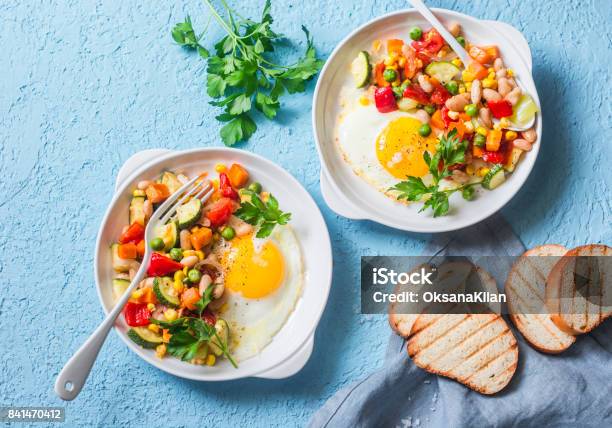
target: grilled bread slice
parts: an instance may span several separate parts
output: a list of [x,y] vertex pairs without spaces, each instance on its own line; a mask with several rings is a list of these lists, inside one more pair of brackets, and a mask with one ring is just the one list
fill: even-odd
[[[488,395],[497,393],[509,383],[515,373],[518,362],[518,349],[516,340],[503,318],[497,314],[474,314],[451,313],[442,315],[419,316],[414,323],[411,336],[408,341],[408,352],[415,364],[429,372],[451,378],[480,393]],[[462,311],[463,307],[457,306],[456,311]]]
[[552,321],[548,312],[545,300],[546,288],[546,280],[555,263],[568,251],[565,247],[558,245],[542,245],[527,251],[515,262],[511,269],[505,284],[505,290],[510,318],[524,337],[533,347],[542,352],[549,353],[559,353],[569,348],[576,340],[574,336],[560,329]]
[[590,332],[612,314],[612,248],[604,245],[584,245],[568,251],[564,257],[556,263],[547,279],[546,288],[546,302],[550,312],[552,321],[566,333],[576,335]]
[[[428,305],[420,303],[415,304],[399,303],[391,303],[389,306],[389,323],[393,331],[404,338],[408,338],[411,333],[413,324],[421,313],[427,312]],[[435,288],[450,291],[455,291],[464,287],[466,280],[475,266],[466,261],[453,261],[442,263],[438,269],[438,278],[435,282]],[[415,287],[415,291],[422,292],[427,285]],[[397,293],[400,291],[399,285],[394,292]],[[419,265],[415,270],[420,269],[422,265]]]

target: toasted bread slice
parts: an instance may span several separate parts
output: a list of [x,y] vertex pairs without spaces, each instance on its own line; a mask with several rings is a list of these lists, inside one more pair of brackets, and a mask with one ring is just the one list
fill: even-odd
[[574,336],[558,328],[555,323],[551,320],[545,300],[546,288],[546,280],[555,263],[568,251],[565,247],[558,245],[542,245],[527,251],[515,262],[509,273],[505,286],[505,290],[510,318],[527,341],[539,351],[547,353],[559,353],[569,348],[576,340]]
[[549,308],[552,321],[566,333],[576,335],[590,332],[606,319],[612,315],[612,257],[612,248],[604,245],[586,245],[572,249],[553,267],[546,281],[546,303]]
[[408,341],[408,352],[416,365],[430,372],[454,379],[480,393],[489,395],[497,393],[509,383],[515,372],[518,362],[518,349],[516,340],[502,317],[497,314],[470,314],[451,313],[443,315],[429,316],[422,315],[417,318],[412,329],[413,334]]
[[[393,303],[389,305],[389,323],[392,329],[399,335],[405,338],[410,336],[414,322],[420,314],[427,311],[428,305],[421,303],[412,304],[400,303]],[[436,288],[452,291],[460,289],[465,285],[465,282],[473,268],[472,264],[468,262],[458,261],[442,263],[438,269],[439,279],[436,280]],[[423,286],[415,287],[415,291],[422,292],[424,288],[429,286],[425,285]],[[416,270],[421,269],[421,264],[414,269]],[[394,292],[399,293],[399,286]]]

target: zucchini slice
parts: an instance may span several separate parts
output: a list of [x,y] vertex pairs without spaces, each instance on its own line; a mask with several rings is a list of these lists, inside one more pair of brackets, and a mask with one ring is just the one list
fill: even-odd
[[351,64],[351,72],[354,78],[357,89],[363,87],[368,83],[370,79],[371,70],[371,66],[369,62],[369,56],[367,52],[361,50]]
[[164,251],[168,251],[173,248],[177,246],[179,242],[179,233],[177,224],[175,221],[171,221],[171,222],[165,225],[158,225],[155,230],[155,237],[158,237],[162,239],[165,245],[164,247]]
[[437,80],[443,84],[445,84],[452,80],[460,71],[460,69],[450,62],[441,61],[439,62],[433,62],[428,65],[425,70],[426,74],[437,79]]
[[144,226],[145,224],[145,218],[144,207],[145,197],[136,196],[131,199],[129,210],[129,223],[130,225],[136,222]]
[[161,181],[161,183],[166,185],[168,188],[171,195],[175,193],[182,185],[182,184],[174,173],[167,171],[162,174]]
[[179,229],[185,229],[190,227],[194,225],[200,219],[202,208],[202,204],[201,199],[193,198],[185,204],[177,208],[177,213],[178,225]]
[[163,343],[162,337],[163,336],[150,330],[146,327],[132,327],[127,333],[128,337],[134,342],[143,348],[152,349]]
[[489,190],[493,190],[500,185],[505,181],[505,175],[503,167],[501,164],[495,164],[490,170],[483,179],[482,184],[483,187]]
[[128,272],[131,266],[131,260],[119,258],[118,252],[119,244],[116,243],[111,245],[111,249],[112,265],[114,270],[119,273],[124,272]]
[[410,98],[402,98],[397,101],[397,104],[400,111],[404,111],[405,112],[409,111],[414,110],[418,107],[419,103],[417,101]]
[[518,163],[523,152],[524,151],[515,147],[513,147],[511,152],[508,158],[504,167],[508,172],[513,172],[515,168]]
[[113,296],[115,300],[116,301],[120,299],[123,295],[129,286],[130,285],[130,281],[129,280],[121,279],[113,279],[112,283],[113,289]]
[[227,322],[223,319],[218,319],[215,324],[215,329],[218,336],[213,336],[209,342],[209,347],[212,352],[217,356],[221,356],[223,353],[221,344],[219,343],[219,339],[224,342],[225,345],[229,347],[229,326]]
[[173,287],[173,280],[168,277],[156,277],[154,280],[153,290],[157,298],[162,304],[175,308],[180,305],[180,301],[178,296]]

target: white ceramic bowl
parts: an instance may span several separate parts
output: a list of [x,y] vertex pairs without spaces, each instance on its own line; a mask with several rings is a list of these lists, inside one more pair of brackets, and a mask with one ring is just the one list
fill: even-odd
[[95,255],[95,275],[98,294],[104,310],[108,313],[113,303],[111,282],[114,274],[111,264],[109,246],[116,239],[128,219],[128,208],[131,196],[131,191],[139,180],[156,178],[165,170],[181,170],[189,174],[204,171],[214,171],[214,165],[220,162],[228,164],[235,162],[245,165],[253,179],[260,182],[273,193],[284,210],[292,213],[291,224],[301,245],[304,267],[304,285],[302,295],[289,319],[267,347],[257,356],[240,363],[237,370],[224,360],[213,367],[192,365],[171,357],[157,359],[153,350],[146,350],[133,343],[126,335],[128,327],[121,315],[116,323],[116,331],[131,350],[151,364],[173,375],[196,380],[215,381],[234,379],[246,377],[281,378],[289,376],[299,371],[308,359],[312,351],[314,333],[327,301],[331,283],[332,263],[331,245],[327,228],[319,209],[311,197],[296,179],[279,166],[259,156],[240,150],[224,148],[203,148],[188,151],[174,152],[166,150],[151,150],[138,153],[128,160],[118,173],[116,193],[103,219],[98,236]]
[[[413,9],[399,11],[374,19],[352,32],[337,46],[326,63],[318,80],[314,95],[312,117],[314,134],[321,165],[321,191],[326,202],[333,211],[347,218],[372,220],[398,229],[415,232],[442,232],[463,228],[483,220],[503,207],[518,191],[526,180],[535,162],[539,150],[542,127],[539,113],[536,122],[538,139],[530,152],[524,154],[516,169],[501,186],[493,191],[478,190],[477,198],[470,202],[463,200],[458,192],[451,197],[451,212],[446,216],[435,218],[429,213],[417,213],[423,204],[417,203],[406,206],[396,202],[385,196],[355,174],[339,153],[334,140],[334,129],[339,110],[339,92],[346,78],[350,78],[349,65],[360,50],[370,49],[373,41],[397,37],[409,41],[409,28],[417,24],[426,29],[431,26]],[[532,59],[528,44],[520,32],[508,24],[496,21],[485,21],[445,9],[432,9],[442,23],[455,21],[461,24],[464,33],[469,41],[476,44],[495,44],[499,46],[506,65],[516,72],[522,85],[540,106],[536,88],[531,75]]]

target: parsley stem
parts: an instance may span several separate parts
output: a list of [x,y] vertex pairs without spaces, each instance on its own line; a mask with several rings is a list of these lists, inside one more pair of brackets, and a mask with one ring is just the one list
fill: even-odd
[[209,0],[204,0],[204,1],[208,6],[211,11],[211,12],[220,25],[224,28],[230,37],[231,37],[235,40],[237,36],[235,32],[231,29],[227,23],[218,13],[212,4]]

